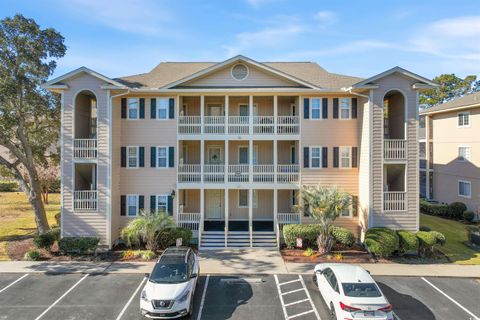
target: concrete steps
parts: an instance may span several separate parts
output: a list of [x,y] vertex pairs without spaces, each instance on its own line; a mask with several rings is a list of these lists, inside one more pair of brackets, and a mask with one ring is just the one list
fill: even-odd
[[[222,231],[206,231],[202,233],[201,246],[202,248],[206,249],[225,248],[225,233]],[[276,234],[273,232],[253,232],[252,239],[252,247],[271,248],[277,248],[277,243]],[[248,231],[229,231],[227,238],[227,247],[232,248],[250,248],[250,236]]]

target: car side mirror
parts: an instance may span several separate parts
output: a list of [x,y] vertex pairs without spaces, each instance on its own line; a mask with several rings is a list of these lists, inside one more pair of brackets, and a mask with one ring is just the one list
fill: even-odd
[[198,274],[196,273],[192,273],[190,278],[193,278],[191,279],[196,278],[198,277]]
[[143,274],[145,275],[145,278],[149,278],[150,274],[148,273]]

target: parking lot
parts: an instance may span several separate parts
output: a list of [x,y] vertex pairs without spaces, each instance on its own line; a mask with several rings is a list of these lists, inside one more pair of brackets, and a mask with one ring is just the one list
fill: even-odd
[[[0,274],[0,319],[31,320],[50,319],[54,320],[97,319],[141,319],[139,312],[139,296],[146,279],[140,274],[66,274],[62,275],[36,274]],[[298,319],[302,320],[317,319],[329,319],[326,308],[312,280],[312,275],[256,275],[240,276],[201,275],[195,294],[193,319]],[[393,306],[397,319],[447,320],[458,319],[474,319],[480,315],[480,281],[475,279],[400,277],[374,277]]]

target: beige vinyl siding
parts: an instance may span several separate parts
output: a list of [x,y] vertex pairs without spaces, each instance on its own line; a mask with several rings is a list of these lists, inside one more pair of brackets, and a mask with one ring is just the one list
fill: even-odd
[[[108,228],[107,224],[108,186],[108,168],[109,164],[108,147],[108,105],[107,92],[100,88],[104,83],[99,79],[86,74],[82,74],[66,82],[69,87],[64,93],[63,135],[62,138],[64,150],[63,165],[62,173],[63,179],[63,223],[62,228],[64,237],[75,236],[98,236],[101,240],[101,244],[108,245],[107,232]],[[98,155],[97,172],[98,208],[98,212],[87,212],[73,211],[74,172],[73,149],[74,127],[74,101],[76,94],[87,88],[96,95],[98,112],[97,119],[97,131]]]
[[[268,219],[273,220],[273,190],[256,190],[258,199],[257,208],[253,208],[252,212],[253,214],[253,220],[257,220]],[[244,208],[239,208],[238,204],[239,190],[237,189],[229,189],[229,220],[248,220],[248,207]]]
[[178,198],[179,196],[179,203],[184,203],[183,198],[184,191],[185,193],[185,205],[183,211],[185,213],[200,213],[200,190],[198,189],[181,189],[180,188]]
[[[418,174],[418,140],[417,131],[418,127],[417,114],[417,92],[411,88],[415,81],[396,74],[392,74],[379,80],[376,84],[380,85],[378,89],[373,90],[373,101],[372,114],[373,118],[372,127],[372,172],[373,182],[371,186],[373,190],[372,207],[372,226],[384,226],[396,229],[400,228],[413,231],[418,230],[419,193],[418,186],[419,181]],[[401,90],[406,96],[405,101],[408,107],[407,114],[406,137],[408,142],[407,151],[407,181],[406,185],[407,189],[407,211],[396,213],[383,213],[383,148],[383,101],[385,94],[394,90],[394,88]]]
[[[253,143],[254,149],[257,149],[257,164],[273,164],[273,141],[254,141]],[[229,141],[229,164],[239,164],[239,147],[249,147],[249,141]]]

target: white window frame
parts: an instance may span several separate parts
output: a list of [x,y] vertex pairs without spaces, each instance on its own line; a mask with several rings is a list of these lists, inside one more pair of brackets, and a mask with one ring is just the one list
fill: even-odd
[[[310,119],[315,120],[322,120],[322,98],[320,97],[313,97],[315,98],[310,98]],[[318,118],[314,118],[313,115],[313,100],[318,100],[319,102],[319,106],[318,108],[319,112],[319,116]]]
[[[169,101],[170,97],[160,97],[156,99],[156,119],[164,121],[165,120],[169,120]],[[160,103],[161,100],[166,100],[165,114],[165,118],[161,118],[160,115],[161,104]]]
[[[169,167],[169,147],[167,146],[157,146],[156,149],[156,168],[159,169],[168,169]],[[166,166],[160,166],[160,149],[161,149],[164,148],[166,149]]]
[[[461,145],[457,147],[457,161],[462,162],[472,161],[471,160],[471,146]],[[460,158],[460,150],[461,148],[465,148],[467,150],[466,155],[468,156]]]
[[[126,158],[127,164],[126,162],[126,167],[130,169],[134,169],[139,168],[139,146],[127,146],[126,149]],[[130,152],[129,152],[131,148],[136,148],[136,164],[135,166],[131,166],[130,163]]]
[[[470,112],[468,111],[464,111],[466,112],[458,112],[457,115],[457,127],[460,128],[466,128],[470,127]],[[466,115],[467,117],[468,124],[466,126],[464,123],[465,121],[463,117],[464,116]],[[462,125],[460,125],[459,120],[460,120],[460,116],[462,116]]]
[[[126,216],[129,217],[137,217],[139,214],[139,195],[137,194],[130,194],[126,195]],[[135,201],[136,213],[135,215],[130,215],[129,212],[130,205],[129,204],[129,198],[131,197],[135,197]]]
[[[238,192],[238,208],[249,208],[249,201],[250,203],[249,196],[249,190],[247,189],[239,189]],[[253,197],[252,208],[258,208],[258,194],[257,190],[252,190]],[[247,192],[247,204],[245,205],[241,205],[240,202],[240,192],[241,192],[243,191]]]
[[[309,167],[313,169],[322,169],[322,161],[323,161],[322,157],[322,153],[323,147],[321,146],[313,146],[309,147],[310,166]],[[319,159],[319,165],[318,167],[314,167],[313,164],[313,149],[315,149],[318,148],[319,150],[319,155],[318,157],[314,157]]]
[[159,199],[162,197],[166,198],[165,199],[165,214],[168,214],[169,207],[168,206],[168,199],[169,195],[163,194],[159,194],[161,195],[155,195],[155,211],[158,212],[159,212]]
[[[352,117],[352,111],[351,98],[347,98],[343,97],[344,98],[339,98],[339,119],[342,120],[350,120]],[[342,111],[343,107],[342,102],[344,101],[348,101],[348,106],[349,114],[348,118],[344,118],[342,115]]]
[[[342,169],[348,169],[352,168],[352,147],[350,146],[339,146],[339,168]],[[349,151],[349,165],[347,166],[343,166],[342,161],[342,149],[348,149]]]
[[[140,116],[140,103],[139,98],[127,98],[127,119],[130,120],[139,120]],[[137,117],[135,118],[131,118],[130,115],[130,103],[131,101],[135,101],[136,103],[136,108]]]
[[[457,186],[458,192],[458,196],[461,197],[469,199],[471,199],[472,189],[471,181],[462,180],[458,180]],[[463,183],[469,185],[469,195],[464,195],[460,194],[460,184]]]

